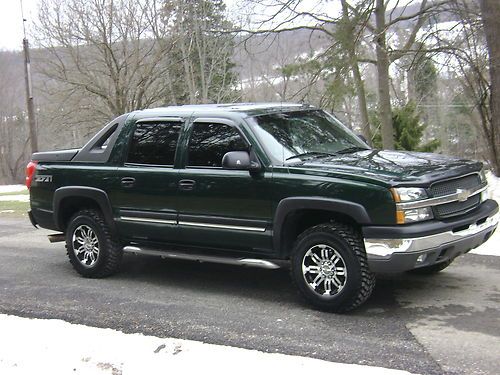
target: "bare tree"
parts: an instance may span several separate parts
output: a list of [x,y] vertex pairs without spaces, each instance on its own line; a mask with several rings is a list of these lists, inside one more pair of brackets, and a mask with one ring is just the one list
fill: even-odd
[[[269,0],[264,2],[252,0],[246,2],[256,3],[274,10],[269,16],[261,18],[253,28],[243,28],[238,30],[248,32],[252,34],[275,33],[291,30],[304,29],[320,31],[329,36],[332,44],[338,44],[350,54],[349,63],[353,75],[362,121],[362,129],[366,138],[371,139],[371,132],[368,124],[368,116],[366,94],[360,71],[360,64],[371,63],[376,67],[378,83],[377,89],[378,99],[378,111],[382,129],[383,148],[393,149],[394,145],[391,108],[390,71],[390,65],[413,51],[415,42],[420,31],[430,16],[442,7],[447,1],[433,1],[429,4],[427,0],[423,0],[415,11],[406,10],[410,2],[398,9],[399,1],[389,9],[390,2],[386,0],[360,0],[353,4],[341,0],[342,10],[340,15],[329,14],[320,7],[315,11],[303,8],[303,3],[299,0]],[[406,40],[402,43],[388,43],[388,36],[394,28],[402,27],[403,22],[408,32]],[[340,25],[346,25],[351,32],[343,33],[341,38],[334,32]],[[376,47],[374,52],[369,50],[372,46]],[[326,2],[317,1],[319,5]]]
[[481,0],[481,10],[484,29],[489,55],[490,94],[490,108],[491,118],[490,122],[489,135],[492,141],[491,148],[492,157],[495,162],[495,171],[497,176],[500,176],[500,45],[497,38],[500,34],[500,7],[497,0]]
[[492,94],[494,76],[491,70],[491,57],[495,52],[489,53],[486,40],[481,9],[478,2],[465,0],[455,0],[450,4],[449,12],[455,15],[457,20],[450,26],[442,28],[437,27],[426,41],[430,49],[439,54],[446,54],[449,58],[447,65],[452,67],[455,73],[455,78],[460,84],[464,94],[472,103],[470,117],[473,123],[478,127],[483,139],[482,148],[483,158],[489,161],[492,168],[498,175],[500,171],[500,145],[498,131],[492,112],[494,108]]
[[82,93],[91,98],[92,110],[108,118],[140,108],[160,103],[168,96],[169,85],[166,81],[168,77],[170,43],[158,43],[154,36],[164,34],[161,24],[151,22],[163,6],[154,0],[135,1],[131,0],[68,0],[64,2],[51,0],[42,0],[34,33],[38,47],[43,50],[37,56],[37,69],[44,75],[57,84],[57,91],[65,97],[77,96]]
[[219,102],[231,100],[235,95],[236,77],[232,71],[233,37],[225,32],[233,27],[225,18],[225,6],[222,0],[172,0],[164,2],[164,6],[159,14],[160,21],[164,24],[167,35],[155,35],[159,40],[168,39],[173,41],[173,56],[182,68],[178,73],[184,78],[181,83],[176,86],[176,91],[180,93],[186,92],[186,98],[180,100],[192,103],[198,103]]
[[342,8],[342,24],[347,29],[345,30],[344,45],[349,57],[349,63],[353,76],[357,95],[358,103],[361,119],[361,129],[366,140],[371,144],[372,142],[372,132],[370,126],[367,103],[365,86],[362,77],[360,69],[360,65],[356,51],[357,37],[350,37],[353,36],[359,35],[360,30],[357,20],[350,15],[349,5],[346,0],[341,0]]
[[23,167],[28,157],[28,151],[29,141],[26,117],[23,111],[24,107],[24,96],[23,87],[19,82],[19,77],[22,77],[23,72],[22,57],[19,53],[13,52],[2,52],[0,55],[0,86],[9,89],[3,90],[0,100],[0,181],[3,179],[6,183],[21,182],[23,177]]

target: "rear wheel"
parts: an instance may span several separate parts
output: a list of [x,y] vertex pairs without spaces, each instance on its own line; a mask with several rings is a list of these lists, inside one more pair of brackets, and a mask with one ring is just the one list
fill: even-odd
[[357,307],[367,300],[371,293],[375,284],[375,277],[369,270],[361,237],[353,227],[339,223],[329,223],[312,227],[301,234],[295,243],[291,259],[292,270],[292,277],[302,295],[311,303],[320,309],[335,312],[344,312],[349,311]]
[[118,271],[123,253],[120,244],[114,238],[100,211],[93,209],[85,209],[76,213],[71,219],[66,232],[66,244],[67,254],[74,269],[84,277],[95,278],[100,278],[108,276]]

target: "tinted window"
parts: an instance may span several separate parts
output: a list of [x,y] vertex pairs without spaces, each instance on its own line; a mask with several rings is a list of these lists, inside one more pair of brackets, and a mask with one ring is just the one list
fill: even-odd
[[104,133],[96,140],[95,141],[92,139],[93,143],[91,146],[91,150],[89,150],[93,153],[103,153],[106,149],[111,139],[115,134],[119,123],[115,123]]
[[191,135],[188,151],[188,166],[221,167],[221,162],[225,153],[232,151],[244,151],[248,150],[248,146],[235,128],[224,124],[210,123],[195,123]]
[[136,128],[131,143],[127,162],[132,163],[162,165],[173,165],[176,147],[181,127],[181,124],[177,122],[172,123],[166,122],[151,123],[137,123]]
[[289,159],[296,163],[294,156],[307,153],[306,157],[313,157],[314,155],[342,153],[350,150],[367,149],[367,145],[359,140],[353,133],[333,117],[322,111],[308,111],[285,112],[254,117],[252,123],[253,129],[268,152],[275,160],[283,162]]

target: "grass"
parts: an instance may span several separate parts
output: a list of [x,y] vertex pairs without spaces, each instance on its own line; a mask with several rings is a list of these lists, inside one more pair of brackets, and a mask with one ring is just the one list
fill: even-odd
[[[27,212],[29,209],[29,202],[9,201],[0,201],[0,217],[13,216],[27,216]],[[28,195],[29,193],[27,189],[22,191],[10,192],[0,192],[0,196],[5,196]],[[7,212],[1,212],[3,211],[9,211]]]
[[5,193],[0,193],[0,196],[18,195],[28,195],[29,193],[29,191],[27,190],[22,190],[24,191],[10,192]]
[[[0,201],[0,217],[11,216],[27,216],[27,212],[29,209],[29,202],[9,201]],[[14,212],[1,212],[4,211],[8,211],[12,211]]]

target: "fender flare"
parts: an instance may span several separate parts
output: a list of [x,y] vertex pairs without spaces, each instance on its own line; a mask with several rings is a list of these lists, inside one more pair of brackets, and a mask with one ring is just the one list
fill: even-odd
[[371,219],[365,208],[361,204],[353,202],[336,199],[321,197],[290,197],[280,201],[276,209],[273,222],[273,249],[279,254],[283,254],[282,246],[284,231],[284,225],[289,214],[304,209],[312,209],[342,214],[351,217],[357,223],[361,225],[366,225],[371,224]]
[[114,232],[115,227],[112,210],[112,207],[106,192],[98,188],[79,186],[68,186],[59,188],[54,192],[53,202],[54,222],[59,230],[63,230],[64,226],[60,211],[61,202],[66,198],[72,197],[77,198],[88,198],[96,202],[103,214],[105,221]]

